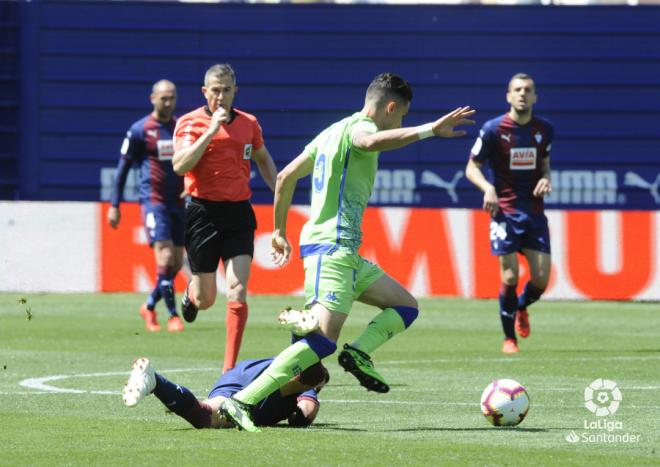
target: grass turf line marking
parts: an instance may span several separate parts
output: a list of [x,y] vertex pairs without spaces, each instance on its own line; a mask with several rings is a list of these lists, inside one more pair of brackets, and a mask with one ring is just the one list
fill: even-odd
[[[96,391],[67,388],[60,388],[46,383],[53,381],[57,381],[72,378],[87,378],[111,376],[121,376],[130,374],[130,370],[128,371],[116,372],[88,373],[61,375],[54,375],[35,378],[28,378],[20,381],[18,385],[38,391],[52,393],[65,393],[82,394],[86,393],[95,394],[117,394],[113,391]],[[165,373],[171,373],[197,371],[208,371],[217,370],[217,368],[188,368],[186,369],[176,369],[166,370]]]
[[[61,375],[53,375],[34,378],[29,378],[21,380],[18,385],[35,390],[32,392],[28,391],[14,392],[0,392],[1,395],[19,394],[48,394],[59,393],[78,394],[117,395],[120,391],[98,390],[89,390],[70,388],[61,388],[46,383],[72,378],[88,378],[114,376],[122,376],[130,373],[130,371],[122,371],[120,372],[102,372]],[[174,373],[204,371],[214,371],[218,368],[180,368],[176,369],[164,370],[163,374],[170,373]],[[623,386],[627,390],[638,390],[640,391],[660,389],[660,386]],[[546,388],[545,391],[566,392],[571,392],[577,390],[574,388],[565,388],[558,387],[554,388]],[[379,401],[385,403],[407,403],[404,401]],[[347,399],[346,403],[357,402],[362,402],[361,400],[349,401]],[[326,400],[328,402],[340,402],[342,401]],[[637,357],[637,359],[647,359],[647,357]],[[386,364],[395,362],[382,362]],[[480,388],[472,388],[476,391]],[[354,389],[362,389],[358,387]]]
[[[505,362],[509,363],[529,360],[524,359],[524,355],[510,357],[478,358],[452,358],[430,359],[404,360],[396,360],[377,362],[379,366],[390,365],[406,365],[418,363],[441,363],[464,362],[480,363],[489,362]],[[571,358],[572,361],[591,361],[614,360],[619,360],[626,361],[631,360],[635,361],[656,360],[660,360],[660,355],[654,355],[652,356],[613,356],[591,357],[581,357]],[[545,358],[544,356],[543,361],[565,361],[567,358]]]

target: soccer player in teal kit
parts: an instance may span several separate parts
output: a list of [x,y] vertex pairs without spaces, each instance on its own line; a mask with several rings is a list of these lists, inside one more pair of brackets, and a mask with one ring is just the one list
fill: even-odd
[[300,253],[304,259],[306,307],[318,320],[318,329],[308,333],[280,353],[266,370],[248,386],[223,403],[221,411],[239,427],[248,431],[259,431],[251,415],[253,407],[296,375],[335,352],[339,334],[355,300],[378,307],[381,311],[353,343],[345,345],[338,358],[341,366],[354,375],[365,388],[378,392],[389,392],[389,385],[374,368],[370,354],[395,335],[405,330],[418,316],[418,302],[405,288],[376,265],[359,256],[362,217],[373,187],[380,152],[400,148],[425,138],[462,136],[466,132],[453,130],[455,126],[474,123],[467,118],[475,113],[468,107],[459,108],[435,121],[416,127],[401,128],[403,118],[408,112],[412,98],[412,90],[406,81],[393,73],[381,73],[368,86],[363,110],[335,123],[322,132],[278,175],[274,204],[273,261],[281,267],[290,259],[291,247],[286,237],[286,219],[297,180],[311,174],[312,178],[311,216],[301,232]]

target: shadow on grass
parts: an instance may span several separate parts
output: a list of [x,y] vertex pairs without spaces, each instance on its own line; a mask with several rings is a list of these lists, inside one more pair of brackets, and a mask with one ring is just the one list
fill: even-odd
[[288,424],[284,422],[277,425],[265,427],[267,430],[274,429],[282,429],[303,430],[308,429],[312,430],[325,431],[339,431],[360,432],[364,432],[371,431],[365,429],[345,427],[335,423],[314,423],[307,428],[297,428],[289,426]]
[[[344,387],[362,389],[367,392],[366,388],[362,387],[356,382],[356,383],[341,384],[329,383],[325,386],[326,388],[335,387],[340,388]],[[389,384],[390,388],[398,388],[396,387],[404,388],[408,387],[411,385],[400,383],[396,384]],[[372,392],[373,394],[377,394],[376,392]]]
[[[315,423],[310,426],[310,429],[315,429],[321,431],[338,431],[359,432],[367,432],[372,430],[365,430],[367,429],[345,427],[335,423]],[[281,425],[281,427],[286,427],[285,425]]]

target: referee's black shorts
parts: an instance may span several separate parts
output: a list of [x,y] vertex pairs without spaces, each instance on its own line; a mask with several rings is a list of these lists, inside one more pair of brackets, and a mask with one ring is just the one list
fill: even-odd
[[220,258],[224,261],[240,255],[254,255],[254,232],[257,226],[255,214],[249,201],[211,201],[192,197],[186,204],[185,217],[185,246],[192,273],[208,273],[217,271]]

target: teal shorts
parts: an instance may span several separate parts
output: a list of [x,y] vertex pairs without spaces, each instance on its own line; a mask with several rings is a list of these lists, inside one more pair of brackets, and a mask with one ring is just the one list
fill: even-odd
[[320,303],[329,310],[349,314],[352,304],[368,287],[385,274],[379,266],[363,258],[357,254],[338,250],[329,255],[325,254],[304,257],[306,308],[316,303]]

